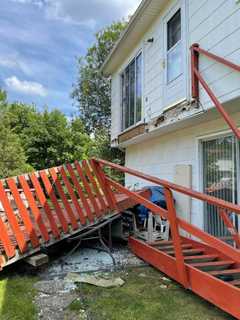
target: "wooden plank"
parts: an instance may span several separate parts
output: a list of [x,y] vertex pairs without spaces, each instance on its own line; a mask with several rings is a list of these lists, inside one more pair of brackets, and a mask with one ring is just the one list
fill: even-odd
[[[193,248],[195,249],[190,249],[182,250],[184,256],[185,255],[195,255],[200,254],[204,252],[204,249],[200,248]],[[169,251],[164,251],[166,254],[171,255],[175,255],[175,251],[173,250],[167,250]]]
[[236,268],[236,269],[219,270],[213,271],[209,271],[208,273],[214,276],[229,275],[240,275],[240,268]]
[[118,210],[118,208],[115,195],[111,188],[111,187],[106,179],[106,176],[103,170],[98,162],[91,159],[90,162],[92,169],[95,175],[98,179],[100,185],[107,200],[108,207],[112,209],[113,210]]
[[140,125],[133,127],[135,128],[130,129],[123,133],[118,136],[118,139],[119,143],[122,143],[145,133],[145,130],[146,124],[140,124]]
[[211,247],[216,249],[220,253],[225,255],[231,259],[239,263],[240,263],[240,256],[238,250],[235,249],[229,245],[209,234],[208,234],[202,230],[191,224],[178,218],[180,227],[182,228],[189,233],[201,240],[205,243]]
[[229,267],[235,263],[234,261],[230,260],[222,260],[222,261],[204,262],[194,263],[190,263],[192,267],[198,268],[205,271],[208,269],[208,271],[211,267],[211,269],[219,267]]
[[45,171],[43,170],[39,172],[39,173],[44,185],[47,193],[54,207],[60,223],[61,223],[63,230],[66,234],[69,230],[68,229],[68,224],[61,208],[55,195],[54,190]]
[[230,219],[228,214],[227,214],[225,210],[220,208],[219,210],[219,214],[228,230],[236,244],[237,248],[240,248],[240,236],[237,230]]
[[171,189],[164,188],[164,192],[167,204],[168,216],[168,217],[170,224],[172,238],[174,246],[174,253],[175,253],[177,269],[179,274],[181,284],[186,288],[190,287],[188,281],[187,277],[186,268],[184,261],[183,252],[181,245],[181,238],[179,233],[179,229],[178,222],[176,218],[176,212],[174,202],[174,200]]
[[79,204],[78,199],[77,199],[73,189],[69,181],[66,173],[63,167],[61,167],[60,170],[60,172],[62,176],[64,182],[73,203],[78,213],[80,220],[81,224],[84,225],[86,224],[86,219],[84,215],[83,211]]
[[49,221],[53,235],[57,238],[61,237],[60,236],[60,233],[58,228],[57,223],[55,220],[55,218],[52,213],[52,211],[48,203],[44,193],[38,180],[34,173],[31,173],[29,176],[34,187],[39,201],[43,208]]
[[16,217],[11,206],[8,198],[5,192],[2,182],[0,180],[0,196],[1,202],[5,212],[8,219],[8,222],[12,230],[13,230],[14,236],[15,237],[19,248],[22,253],[26,251],[27,247],[27,241],[26,241],[23,233],[19,225]]
[[90,202],[92,205],[95,213],[97,217],[101,216],[101,214],[96,201],[94,194],[93,194],[88,182],[78,161],[74,161],[75,167],[82,182],[86,192],[89,198]]
[[18,179],[24,192],[26,198],[37,223],[40,231],[45,241],[49,241],[49,236],[48,231],[45,225],[41,216],[41,214],[30,188],[24,176],[19,176]]
[[[229,210],[229,212],[233,212],[240,215],[240,206],[226,201],[212,196],[207,195],[202,193],[170,182],[166,180],[160,179],[150,175],[142,173],[142,172],[115,164],[105,160],[101,160],[97,159],[96,161],[102,165],[118,170],[121,172],[127,173],[152,183],[163,186],[175,191],[203,201],[216,206],[224,208]],[[110,183],[115,187],[116,186],[116,182],[108,178],[107,178]],[[134,196],[132,191],[128,190],[130,196]],[[127,194],[125,189],[123,193]],[[140,199],[138,200],[145,205]]]
[[[208,301],[214,304],[223,310],[229,313],[238,319],[240,319],[240,311],[239,307],[240,295],[240,290],[232,285],[217,278],[210,276],[209,273],[203,272],[195,268],[190,265],[187,265],[187,269],[188,277],[190,284],[190,288],[192,291]],[[132,251],[139,257],[170,277],[179,282],[179,277],[176,268],[176,258],[169,256],[153,247],[149,246],[144,242],[140,240],[130,237],[129,241],[129,245]]]
[[51,175],[58,192],[61,199],[63,203],[66,210],[66,214],[67,214],[70,220],[72,226],[75,231],[78,227],[78,224],[71,206],[65,194],[60,181],[59,180],[56,172],[54,168],[50,168],[52,169],[49,169],[50,175]]
[[75,174],[72,166],[70,165],[72,164],[67,164],[66,166],[71,178],[75,188],[76,188],[78,195],[86,212],[88,218],[90,222],[93,222],[94,220],[94,218],[90,207],[88,202],[86,198]]
[[11,258],[15,256],[16,250],[15,252],[15,247],[13,246],[8,234],[6,227],[1,218],[0,219],[0,239],[3,246],[5,252],[8,257]]
[[103,213],[107,211],[107,207],[104,201],[103,196],[100,192],[95,179],[91,171],[91,169],[87,161],[85,160],[82,161],[82,166],[86,173],[91,183],[97,199],[98,199],[98,204],[100,208],[101,213]]
[[187,263],[191,263],[191,261],[199,262],[206,261],[204,262],[211,261],[215,260],[220,257],[219,256],[218,254],[208,254],[204,255],[189,256],[185,256],[184,258],[184,261]]
[[23,260],[27,263],[34,267],[38,267],[48,263],[49,261],[48,255],[41,253],[38,254],[30,257],[29,257]]
[[[162,251],[174,249],[174,246],[172,245],[166,246],[168,245],[164,246],[156,247]],[[192,244],[181,244],[181,248],[184,249],[190,249],[192,248]]]
[[240,286],[240,279],[234,279],[236,280],[228,281],[229,285],[230,284],[234,286]]
[[[171,240],[159,240],[152,242],[148,242],[148,245],[155,247],[159,246],[158,247],[160,248],[166,246],[173,245],[173,241]],[[181,242],[182,244],[182,239]]]
[[26,231],[34,248],[39,246],[39,241],[38,237],[34,228],[34,226],[30,218],[29,213],[25,206],[21,197],[18,191],[18,189],[15,182],[13,178],[10,178],[6,180],[8,185],[10,189],[17,207],[20,215],[24,224]]

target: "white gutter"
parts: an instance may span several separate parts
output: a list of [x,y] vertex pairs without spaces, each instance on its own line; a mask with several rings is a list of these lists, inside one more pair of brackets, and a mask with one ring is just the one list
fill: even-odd
[[[117,65],[121,63],[121,59],[126,56],[125,51],[130,51],[130,46],[135,44],[129,39],[134,36],[136,41],[140,39],[141,37],[147,30],[156,17],[162,6],[167,0],[142,0],[142,1],[132,17],[131,18],[126,28],[113,48],[104,63],[101,69],[103,73],[107,76],[111,75],[114,71]],[[152,9],[151,14],[147,15],[147,10],[152,5],[153,9]],[[127,45],[128,40],[131,42]],[[141,17],[143,20],[142,22]],[[146,15],[145,20],[144,19]]]

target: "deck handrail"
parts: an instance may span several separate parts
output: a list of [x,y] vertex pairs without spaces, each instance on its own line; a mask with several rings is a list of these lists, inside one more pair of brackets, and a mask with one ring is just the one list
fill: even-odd
[[222,116],[239,141],[240,139],[240,130],[225,110],[223,106],[202,76],[199,71],[199,59],[200,54],[204,55],[238,72],[240,72],[240,66],[226,59],[212,53],[201,48],[200,48],[199,44],[195,43],[190,47],[191,53],[191,64],[192,86],[192,97],[198,101],[199,99],[199,83],[201,84],[216,107],[219,112]]
[[155,184],[163,186],[167,205],[167,209],[160,208],[149,200],[128,189],[112,179],[105,174],[105,183],[109,187],[125,194],[131,197],[140,204],[143,205],[153,212],[153,214],[159,215],[169,220],[170,224],[178,270],[181,284],[188,289],[189,286],[181,244],[179,228],[180,228],[218,250],[223,254],[233,259],[238,263],[240,263],[240,252],[228,244],[215,237],[177,216],[172,191],[175,191],[193,198],[204,201],[210,204],[217,206],[219,210],[218,212],[224,223],[231,234],[238,248],[240,248],[240,236],[234,226],[228,215],[233,212],[240,214],[240,206],[228,202],[193,190],[140,172],[136,170],[118,165],[105,160],[97,159],[93,159],[92,162],[103,170],[106,167],[112,168],[145,180]]
[[229,211],[232,211],[240,215],[240,206],[215,197],[213,196],[207,195],[198,191],[193,190],[189,188],[170,182],[166,180],[155,177],[127,167],[124,167],[120,165],[104,160],[100,159],[94,159],[94,161],[96,161],[101,164],[134,176],[165,187],[186,195],[196,199],[204,201],[212,205],[215,205],[221,208],[223,208]]

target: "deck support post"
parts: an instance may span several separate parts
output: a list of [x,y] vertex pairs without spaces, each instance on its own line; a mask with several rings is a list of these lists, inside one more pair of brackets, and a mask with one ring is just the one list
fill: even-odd
[[192,86],[192,98],[196,99],[198,102],[199,98],[199,82],[197,77],[195,73],[195,70],[199,71],[199,52],[195,50],[195,48],[199,48],[199,44],[193,44],[190,49],[191,51],[191,68]]

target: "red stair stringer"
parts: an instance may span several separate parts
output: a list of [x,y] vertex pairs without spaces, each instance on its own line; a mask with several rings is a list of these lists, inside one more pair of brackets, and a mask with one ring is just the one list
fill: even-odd
[[[188,282],[189,284],[189,289],[198,295],[239,319],[240,319],[240,310],[239,306],[240,300],[240,288],[237,287],[229,283],[215,277],[194,267],[189,264],[185,263]],[[181,283],[178,271],[175,257],[171,256],[141,240],[131,237],[129,240],[129,244],[130,248],[134,254],[176,281]],[[190,240],[190,242],[199,248],[200,247],[207,249],[208,252],[213,252],[221,258],[222,253],[197,241]],[[225,258],[229,260],[231,258]]]

